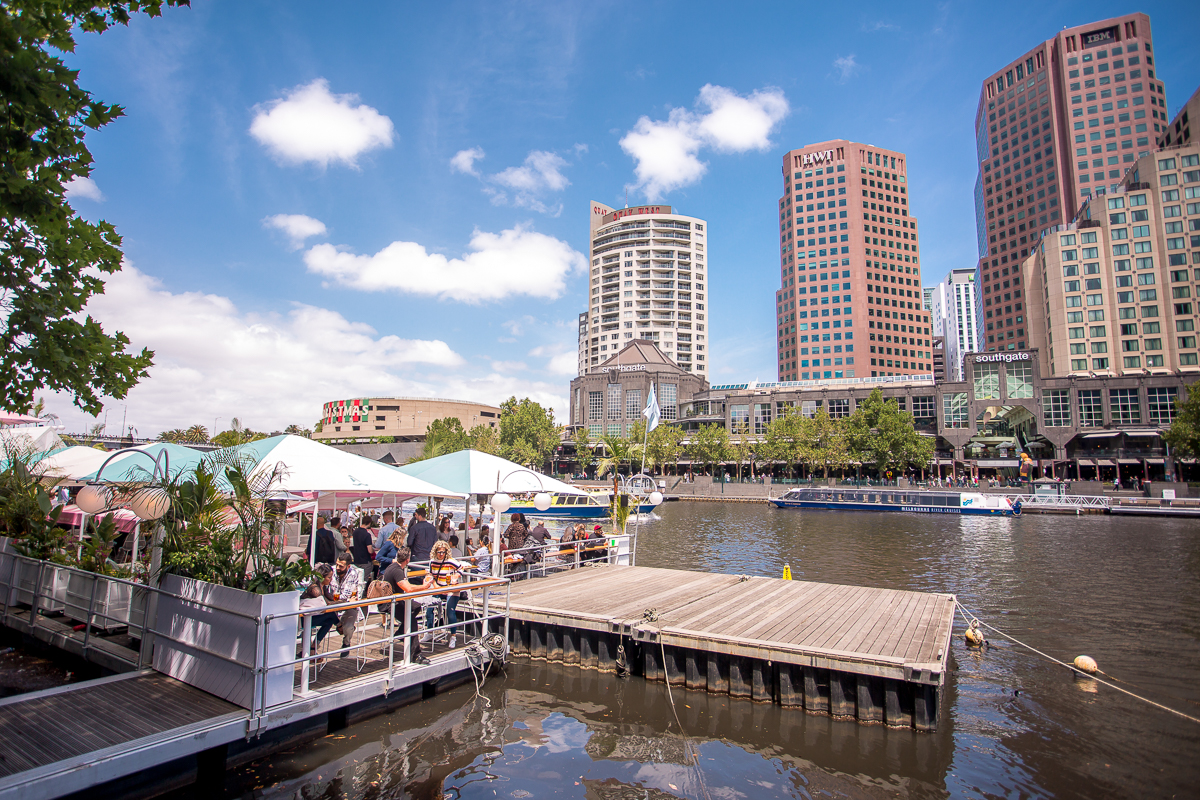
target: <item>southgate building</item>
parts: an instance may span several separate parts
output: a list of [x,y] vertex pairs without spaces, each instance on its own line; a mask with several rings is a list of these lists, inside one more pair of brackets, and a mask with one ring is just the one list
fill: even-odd
[[891,376],[926,375],[933,372],[932,333],[921,284],[917,219],[912,215],[906,155],[900,152],[844,140],[833,140],[790,151],[783,157],[783,195],[779,200],[781,287],[776,293],[778,377],[783,383]]
[[1030,320],[1028,290],[1018,269],[1048,228],[1070,222],[1087,199],[1112,192],[1136,159],[1149,153],[1167,126],[1165,87],[1157,75],[1149,16],[1137,13],[1064,29],[997,70],[983,81],[975,122],[978,168],[975,201],[979,257],[976,283],[982,298],[978,322],[982,350],[1020,349],[1029,338]]
[[594,201],[590,207],[590,252],[589,307],[578,320],[578,375],[587,375],[635,340],[649,341],[684,371],[706,379],[710,360],[708,348],[707,221],[674,213],[670,205],[649,205],[615,209]]

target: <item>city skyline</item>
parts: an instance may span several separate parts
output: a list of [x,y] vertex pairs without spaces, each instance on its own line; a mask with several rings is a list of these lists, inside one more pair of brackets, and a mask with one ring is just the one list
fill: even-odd
[[[331,22],[303,5],[240,7],[212,4],[86,37],[67,61],[97,98],[126,106],[127,116],[88,140],[97,161],[92,180],[71,187],[78,212],[113,222],[124,236],[129,265],[91,309],[102,322],[159,353],[151,378],[108,409],[110,430],[125,411],[140,433],[236,416],[256,430],[314,422],[329,396],[432,395],[490,402],[527,394],[565,416],[567,379],[577,371],[578,310],[586,291],[587,232],[569,211],[594,197],[614,207],[661,201],[716,226],[709,291],[720,299],[710,329],[711,381],[769,379],[778,374],[765,295],[779,286],[769,264],[779,251],[767,238],[765,196],[778,198],[777,159],[791,147],[840,135],[906,152],[917,175],[924,265],[938,275],[977,258],[968,198],[974,159],[970,129],[979,82],[1004,54],[1028,47],[1029,35],[1126,12],[1115,4],[1053,6],[1030,18],[998,23],[973,9],[865,6],[852,17],[821,11],[830,35],[817,47],[790,40],[769,11],[747,16],[714,7],[695,17],[660,9],[646,13],[670,17],[681,36],[649,46],[652,26],[611,39],[621,20],[606,11],[551,8],[512,17],[482,9],[468,20],[446,10],[420,9],[400,19],[356,9]],[[1173,103],[1200,79],[1200,63],[1183,34],[1200,12],[1168,4],[1149,5]],[[50,408],[76,431],[91,421],[60,399],[48,397]]]

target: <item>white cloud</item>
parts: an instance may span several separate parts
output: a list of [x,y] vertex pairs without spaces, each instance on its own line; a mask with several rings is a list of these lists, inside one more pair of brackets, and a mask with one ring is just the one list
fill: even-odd
[[297,250],[304,246],[305,240],[314,236],[324,236],[327,232],[326,226],[319,220],[305,215],[291,214],[278,214],[264,218],[263,223],[264,227],[276,229],[281,232],[288,238],[290,249]]
[[317,245],[306,252],[304,260],[310,272],[324,276],[339,285],[364,291],[393,291],[431,296],[473,304],[499,300],[516,295],[556,300],[565,290],[565,278],[569,273],[586,269],[586,258],[563,241],[519,225],[498,234],[476,230],[472,235],[469,252],[460,258],[450,258],[438,253],[430,253],[420,243],[396,241],[373,255],[357,255],[328,244]]
[[839,57],[833,62],[833,66],[837,73],[838,83],[845,83],[858,72],[861,66],[856,61],[856,57],[853,53],[848,56]]
[[450,160],[452,170],[466,174],[473,175],[478,177],[479,173],[474,166],[474,162],[484,158],[485,154],[482,148],[474,147],[469,149],[460,151]]
[[504,373],[522,372],[528,370],[527,364],[520,361],[492,361],[492,368],[495,372]]
[[568,180],[560,171],[568,163],[554,152],[530,151],[522,167],[510,167],[500,173],[491,176],[491,180],[510,189],[521,192],[560,191],[570,184]]
[[[441,379],[468,364],[444,342],[381,335],[367,324],[350,320],[330,310],[297,303],[287,313],[263,315],[245,312],[227,297],[196,292],[171,293],[156,279],[128,265],[106,280],[106,293],[92,298],[86,310],[110,331],[121,330],[129,337],[134,352],[148,346],[157,353],[149,375],[122,401],[110,403],[109,429],[114,429],[121,407],[127,404],[129,424],[137,428],[140,436],[153,436],[163,429],[201,424],[210,429],[216,416],[225,427],[234,415],[256,430],[281,429],[292,422],[310,427],[320,414],[321,403],[349,395],[448,396],[499,402],[503,391],[523,391],[500,380],[453,378],[444,386]],[[83,431],[92,421],[59,396],[47,401],[71,431]],[[433,365],[437,386],[412,381],[416,364]],[[541,396],[551,396],[550,388],[538,386]]]
[[560,343],[549,345],[543,345],[536,347],[529,351],[529,356],[549,358],[545,369],[552,374],[568,376],[575,376],[578,372],[578,358],[577,345]]
[[620,141],[621,146],[635,161],[636,182],[631,188],[642,190],[650,200],[657,200],[670,191],[699,181],[708,168],[699,158],[700,149],[707,147],[718,152],[734,153],[768,149],[771,144],[769,136],[789,112],[789,104],[781,89],[765,87],[744,98],[728,88],[708,84],[701,88],[696,107],[708,110],[671,109],[667,121],[652,120],[644,115]]
[[98,202],[103,202],[105,198],[99,187],[91,178],[75,176],[65,186],[65,194],[68,200],[86,199]]
[[327,80],[318,79],[307,85],[296,87],[286,97],[256,106],[256,113],[250,128],[251,135],[282,160],[295,163],[312,162],[325,167],[331,162],[340,162],[355,168],[358,155],[376,148],[393,146],[394,128],[391,120],[372,107],[362,104],[356,105],[358,97],[352,94],[335,95],[330,92]]

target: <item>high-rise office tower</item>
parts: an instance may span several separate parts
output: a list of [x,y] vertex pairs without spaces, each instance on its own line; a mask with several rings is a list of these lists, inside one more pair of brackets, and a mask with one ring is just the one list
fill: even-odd
[[1149,16],[1138,13],[1064,29],[987,77],[982,86],[975,124],[979,168],[975,196],[979,256],[976,285],[982,289],[978,323],[982,350],[1019,349],[1028,337],[1028,301],[1018,268],[1048,227],[1070,222],[1085,199],[1111,192],[1137,158],[1148,153],[1167,124],[1165,88],[1157,78]]
[[586,375],[635,339],[650,341],[683,369],[708,379],[709,352],[708,348],[707,221],[674,213],[669,205],[651,205],[614,209],[597,202],[590,203],[590,252],[589,307],[579,318],[578,374]]
[[931,330],[920,278],[917,220],[911,214],[907,159],[904,153],[844,140],[832,140],[788,152],[783,159],[784,194],[779,201],[781,269],[781,288],[776,292],[778,375],[780,381],[824,380],[932,373]]
[[1200,355],[1196,330],[1200,323],[1197,297],[1200,293],[1200,141],[1139,157],[1120,183],[1104,196],[1095,196],[1082,207],[1076,219],[1051,231],[1021,266],[1031,297],[1031,346],[1038,348],[1045,376],[1200,373]]
[[974,268],[953,269],[939,285],[930,289],[932,306],[932,325],[934,337],[944,337],[946,376],[949,381],[960,381],[964,379],[963,358],[966,354],[978,350],[976,313],[977,299]]

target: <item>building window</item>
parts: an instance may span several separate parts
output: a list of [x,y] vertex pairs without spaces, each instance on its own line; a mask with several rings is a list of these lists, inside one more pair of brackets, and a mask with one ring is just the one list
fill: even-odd
[[976,399],[1000,399],[999,375],[999,363],[975,363],[974,368],[974,394]]
[[579,425],[582,421],[583,410],[581,403],[581,397],[582,389],[577,387],[575,391],[574,416],[574,422]]
[[913,404],[912,412],[914,419],[921,420],[936,419],[936,396],[915,396],[912,398]]
[[844,418],[850,416],[850,400],[848,399],[830,399],[828,406],[828,413],[831,418]]
[[1174,403],[1177,391],[1175,387],[1151,387],[1147,389],[1149,418],[1150,424],[1169,424],[1173,422],[1175,409]]
[[772,408],[770,403],[757,403],[754,407],[754,433],[758,435],[765,434],[768,427],[772,419]]
[[606,427],[606,435],[610,437],[621,437],[621,423],[608,423]]
[[1007,397],[1012,398],[1033,398],[1033,372],[1031,363],[1013,363],[1006,364],[1006,381]]
[[730,405],[731,434],[748,434],[750,429],[749,417],[750,407],[747,403],[747,405]]
[[598,424],[588,424],[588,430],[589,438],[594,441],[598,439],[602,434],[602,425]]
[[943,394],[943,415],[945,428],[969,428],[969,420],[967,396],[966,392]]
[[[588,416],[589,420],[600,420],[602,417],[602,392],[596,391],[589,391],[588,396]],[[599,430],[596,434],[599,435]]]
[[1138,391],[1135,387],[1128,389],[1109,389],[1110,408],[1113,424],[1136,424],[1141,422],[1140,407],[1138,396]]
[[1043,402],[1044,424],[1049,427],[1070,427],[1071,423],[1069,389],[1049,389],[1043,391]]
[[1101,390],[1079,390],[1078,395],[1080,411],[1080,426],[1085,427],[1103,427],[1103,416]]
[[621,419],[621,398],[622,388],[620,384],[608,384],[607,420],[617,420]]
[[635,420],[639,417],[642,411],[641,394],[641,390],[628,390],[625,395],[626,399],[625,415],[627,420]]
[[658,400],[661,411],[661,416],[663,420],[677,420],[677,384],[659,384]]

